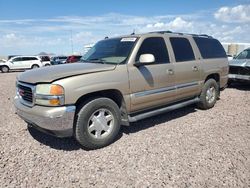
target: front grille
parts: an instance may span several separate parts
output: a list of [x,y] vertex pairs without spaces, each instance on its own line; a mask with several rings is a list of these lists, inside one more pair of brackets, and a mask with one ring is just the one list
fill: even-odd
[[233,74],[246,75],[250,75],[250,67],[242,67],[234,66],[230,66],[229,69],[229,74]]
[[18,92],[20,97],[25,101],[32,104],[33,102],[33,97],[32,88],[27,86],[21,85],[23,84],[18,84]]

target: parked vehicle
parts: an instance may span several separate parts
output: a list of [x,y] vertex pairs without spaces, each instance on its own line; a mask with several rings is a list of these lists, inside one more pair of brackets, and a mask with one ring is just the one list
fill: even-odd
[[32,126],[42,131],[59,137],[72,136],[84,147],[91,149],[101,148],[113,142],[117,136],[121,125],[129,125],[133,122],[192,104],[197,103],[200,108],[208,109],[214,106],[220,93],[226,86],[228,78],[228,61],[224,49],[218,40],[206,35],[196,35],[167,32],[154,32],[140,35],[131,35],[107,39],[100,41],[82,58],[80,63],[67,64],[63,66],[51,66],[46,69],[40,69],[23,73],[17,77],[17,95],[14,101],[17,110],[17,114]]
[[250,48],[244,50],[234,59],[229,62],[229,84],[231,84],[233,82],[250,82]]
[[51,58],[51,65],[55,65],[62,64],[66,63],[67,57],[68,56],[55,56]]
[[66,63],[72,63],[79,62],[82,56],[78,55],[72,55],[68,57],[66,61]]
[[13,57],[7,61],[3,63],[0,63],[0,70],[4,73],[9,72],[9,70],[13,70],[28,69],[33,69],[38,68],[43,66],[39,57],[35,56],[17,56]]
[[233,59],[233,56],[228,54],[227,57],[229,62],[230,61]]
[[43,66],[50,66],[51,65],[50,58],[49,56],[39,56],[41,60]]

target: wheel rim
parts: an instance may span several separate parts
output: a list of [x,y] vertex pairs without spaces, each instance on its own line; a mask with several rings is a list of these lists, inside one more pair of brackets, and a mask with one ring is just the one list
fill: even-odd
[[214,86],[210,86],[207,91],[206,94],[206,99],[208,103],[213,103],[215,99],[216,95],[216,91]]
[[4,72],[8,72],[8,68],[6,67],[2,67],[2,71]]
[[105,109],[99,109],[93,113],[90,117],[88,121],[88,131],[91,136],[92,137],[96,139],[102,139],[107,137],[111,132],[114,126],[114,117],[112,113],[109,110]]
[[31,68],[34,69],[38,68],[39,67],[35,65]]

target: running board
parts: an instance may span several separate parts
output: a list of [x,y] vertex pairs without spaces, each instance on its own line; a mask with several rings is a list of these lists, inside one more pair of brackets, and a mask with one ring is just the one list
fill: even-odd
[[181,108],[198,102],[201,100],[197,97],[197,98],[183,102],[169,106],[162,108],[147,112],[137,115],[131,117],[129,114],[128,117],[129,122],[134,122],[147,118],[167,112]]

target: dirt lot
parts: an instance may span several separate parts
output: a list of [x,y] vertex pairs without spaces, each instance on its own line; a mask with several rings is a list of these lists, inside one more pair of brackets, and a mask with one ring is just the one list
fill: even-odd
[[139,122],[130,127],[123,127],[120,136],[116,142],[105,148],[93,151],[83,150],[72,138],[60,139],[49,136],[32,129],[27,129],[27,125],[15,113],[15,109],[13,105],[13,99],[15,92],[15,80],[17,73],[0,74],[0,112],[1,116],[0,123],[0,187],[148,187],[250,187],[250,86],[242,86],[238,85],[227,89],[221,94],[221,98],[213,109],[206,111],[199,110],[192,106]]

